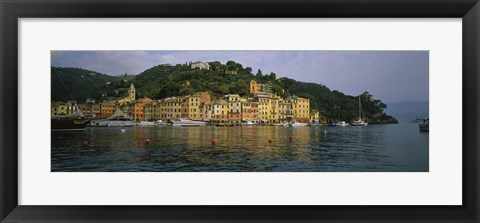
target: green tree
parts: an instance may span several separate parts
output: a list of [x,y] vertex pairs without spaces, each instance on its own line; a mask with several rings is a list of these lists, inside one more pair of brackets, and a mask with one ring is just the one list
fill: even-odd
[[263,75],[261,70],[259,68],[256,74],[257,79],[258,78],[262,78]]

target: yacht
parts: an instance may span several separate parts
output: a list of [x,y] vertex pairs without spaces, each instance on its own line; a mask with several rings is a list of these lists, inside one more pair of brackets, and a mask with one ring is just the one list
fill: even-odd
[[142,121],[139,123],[137,123],[137,126],[147,127],[148,126],[155,126],[156,122],[154,121],[144,121],[146,120]]
[[252,121],[248,121],[244,123],[241,124],[247,126],[252,126],[257,124],[255,123],[253,123]]
[[172,127],[173,126],[193,127],[196,126],[204,126],[208,123],[201,121],[194,121],[186,119],[181,119],[177,121],[175,121],[172,123]]
[[350,125],[344,121],[340,121],[336,123],[336,126],[339,126],[344,127]]
[[287,123],[283,126],[288,127],[304,127],[308,125],[308,123],[301,123],[297,122],[293,122],[291,123]]

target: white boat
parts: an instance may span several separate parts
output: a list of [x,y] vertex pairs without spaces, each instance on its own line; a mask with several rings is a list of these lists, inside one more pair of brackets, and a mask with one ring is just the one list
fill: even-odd
[[241,124],[247,126],[252,126],[257,124],[255,123],[253,123],[252,121],[248,121],[244,123]]
[[291,123],[287,123],[283,125],[286,127],[303,127],[308,126],[308,123],[301,123],[297,122],[293,122]]
[[161,121],[163,120],[157,120],[155,123],[155,125],[165,125],[168,123]]
[[339,126],[344,127],[350,125],[344,121],[340,121],[336,123],[336,126]]
[[419,128],[421,132],[429,132],[429,119],[427,118],[422,121],[424,122],[419,124]]
[[189,127],[200,126],[204,126],[208,123],[201,121],[196,121],[185,119],[181,119],[178,121],[176,121],[172,123],[172,126],[178,126]]
[[137,126],[143,126],[141,127],[151,126],[155,126],[156,122],[152,121],[142,121],[139,123],[137,123]]
[[353,121],[351,124],[353,126],[366,126],[369,124],[363,120],[362,117],[361,108],[361,104],[360,95],[359,97],[359,116],[358,120]]
[[89,126],[94,127],[129,127],[134,126],[134,122],[131,118],[126,115],[117,107],[115,112],[113,115],[106,119],[96,120],[92,120],[89,125]]

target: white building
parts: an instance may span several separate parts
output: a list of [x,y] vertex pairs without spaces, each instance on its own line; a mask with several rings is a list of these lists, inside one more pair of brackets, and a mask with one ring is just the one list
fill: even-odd
[[195,62],[191,64],[191,68],[194,69],[196,68],[209,70],[210,69],[210,65],[206,62],[200,61],[196,61],[198,62]]

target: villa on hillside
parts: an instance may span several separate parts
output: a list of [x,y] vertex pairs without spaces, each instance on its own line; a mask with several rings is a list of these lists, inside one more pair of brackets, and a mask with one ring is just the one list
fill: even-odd
[[191,68],[194,69],[198,68],[199,69],[203,69],[210,70],[210,66],[209,63],[201,61],[196,61],[198,62],[195,62],[191,64]]

